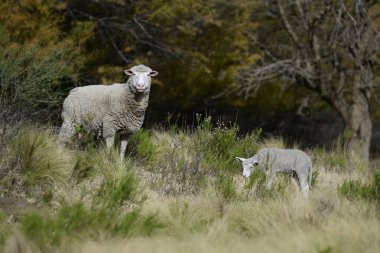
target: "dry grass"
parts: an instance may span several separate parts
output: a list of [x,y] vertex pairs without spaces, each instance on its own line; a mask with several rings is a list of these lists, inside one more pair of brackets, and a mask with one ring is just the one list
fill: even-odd
[[[192,174],[184,174],[182,170],[184,164],[193,162],[195,151],[202,142],[198,142],[196,134],[189,135],[181,132],[153,132],[141,135],[138,143],[144,143],[136,150],[132,151],[124,163],[119,163],[116,151],[109,152],[103,148],[82,151],[82,163],[76,167],[78,173],[55,190],[51,201],[40,208],[47,214],[52,224],[66,224],[61,208],[72,210],[72,206],[79,203],[83,204],[83,211],[94,217],[87,223],[77,223],[78,229],[71,227],[71,232],[64,232],[58,225],[55,229],[62,234],[59,243],[49,241],[49,235],[40,234],[43,237],[33,237],[25,231],[23,221],[9,221],[9,217],[0,214],[0,251],[8,252],[151,252],[380,252],[380,215],[378,202],[358,198],[350,200],[338,194],[338,188],[346,179],[360,179],[364,182],[370,182],[371,172],[362,173],[361,169],[345,168],[332,169],[326,164],[329,158],[317,159],[320,150],[307,152],[313,156],[315,170],[319,172],[316,185],[312,189],[308,199],[304,199],[294,186],[290,185],[283,190],[268,195],[246,194],[246,183],[237,171],[218,170],[220,155],[214,147],[204,146],[208,160],[200,162],[199,171],[203,173],[200,181],[194,180]],[[132,232],[120,232],[120,223],[131,212],[136,212],[141,223],[135,224],[131,223]],[[225,188],[233,193],[228,199],[217,183],[221,175],[231,175],[233,189]],[[200,137],[211,142],[216,146],[223,143],[239,152],[251,152],[250,150],[238,149],[236,144],[222,140],[215,144],[212,134],[201,132]],[[136,174],[139,182],[135,189],[124,188],[123,181],[131,173]],[[284,142],[280,139],[264,140],[260,146],[285,147]],[[133,199],[123,197],[123,189],[133,191]],[[234,159],[235,153],[223,153],[223,157]],[[243,139],[240,144],[248,148],[248,141]],[[116,197],[117,202],[109,202],[110,196]],[[214,133],[220,138],[225,133],[221,132]],[[177,160],[169,159],[173,154],[178,156]],[[52,229],[46,226],[40,225],[42,229]],[[339,161],[336,165],[350,163]],[[226,138],[230,138],[232,133],[228,132]],[[334,152],[325,154],[334,157]],[[48,246],[44,247],[44,242],[48,242]],[[60,223],[54,223],[56,218]]]

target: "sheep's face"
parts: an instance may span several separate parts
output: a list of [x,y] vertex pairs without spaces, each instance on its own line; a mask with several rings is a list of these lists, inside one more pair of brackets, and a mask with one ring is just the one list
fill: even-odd
[[132,91],[137,94],[146,94],[150,92],[151,80],[151,76],[155,76],[159,73],[158,72],[151,69],[150,68],[143,65],[138,65],[124,71],[129,77],[128,83]]
[[254,156],[248,159],[237,157],[235,158],[239,161],[242,162],[243,168],[243,177],[248,178],[251,174],[252,172],[258,164],[259,162],[259,160],[257,156]]

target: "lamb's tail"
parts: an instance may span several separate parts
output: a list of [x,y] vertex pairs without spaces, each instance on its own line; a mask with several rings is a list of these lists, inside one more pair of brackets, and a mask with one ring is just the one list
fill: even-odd
[[309,172],[308,177],[308,181],[309,187],[311,190],[312,186],[311,184],[312,182],[312,164],[310,164]]

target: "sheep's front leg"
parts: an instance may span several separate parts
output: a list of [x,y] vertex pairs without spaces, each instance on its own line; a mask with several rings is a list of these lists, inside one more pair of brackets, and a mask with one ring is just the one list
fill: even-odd
[[60,145],[63,147],[67,145],[67,144],[71,144],[72,140],[73,137],[75,133],[74,128],[75,125],[74,122],[66,119],[63,123],[60,130],[58,139],[59,137]]
[[126,148],[130,138],[130,135],[126,135],[128,136],[121,136],[121,140],[120,153],[120,161],[123,162],[125,154]]
[[103,136],[105,139],[107,148],[110,149],[112,148],[114,144],[114,140],[115,138],[116,132],[113,127],[113,125],[108,122],[110,121],[106,121],[103,125]]

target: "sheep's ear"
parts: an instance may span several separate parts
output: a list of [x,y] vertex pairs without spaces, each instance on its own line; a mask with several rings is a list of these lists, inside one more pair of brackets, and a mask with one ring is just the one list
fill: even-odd
[[243,162],[247,159],[244,158],[236,157],[236,160],[242,162]]
[[158,72],[156,71],[151,71],[149,74],[149,76],[154,76],[158,75]]
[[125,70],[124,69],[124,73],[130,76],[134,74],[133,71],[132,71],[129,69]]

